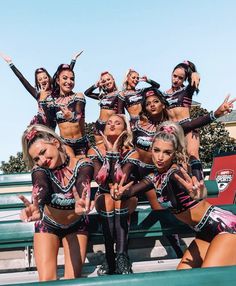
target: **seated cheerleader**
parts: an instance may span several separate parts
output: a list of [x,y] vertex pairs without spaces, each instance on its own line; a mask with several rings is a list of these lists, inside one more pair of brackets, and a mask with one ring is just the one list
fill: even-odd
[[176,218],[190,226],[196,233],[196,237],[185,252],[177,268],[178,269],[186,269],[202,267],[225,266],[236,264],[236,253],[235,249],[236,241],[236,215],[230,212],[214,206],[209,203],[204,199],[206,195],[206,191],[203,184],[193,184],[188,182],[188,176],[182,174],[180,170],[181,166],[186,164],[188,159],[186,153],[184,134],[181,125],[168,121],[162,123],[159,127],[156,135],[154,138],[152,146],[152,156],[154,164],[156,165],[157,171],[147,176],[137,184],[131,186],[131,183],[124,185],[122,179],[119,184],[114,184],[111,188],[112,195],[117,199],[123,199],[132,197],[141,192],[147,191],[154,187],[156,191],[156,199],[161,206],[170,210]]
[[34,248],[35,261],[40,281],[57,280],[57,258],[60,245],[62,244],[64,252],[65,269],[64,274],[64,278],[69,279],[80,277],[83,264],[85,260],[88,236],[88,218],[87,214],[90,210],[90,185],[93,175],[93,169],[92,164],[89,159],[83,159],[79,160],[69,157],[65,151],[65,147],[60,137],[50,129],[42,125],[35,125],[29,126],[22,136],[22,143],[24,159],[30,168],[32,168],[32,186],[33,184],[32,198],[33,202],[29,202],[24,196],[20,196],[26,207],[21,212],[21,219],[28,222],[35,221]]

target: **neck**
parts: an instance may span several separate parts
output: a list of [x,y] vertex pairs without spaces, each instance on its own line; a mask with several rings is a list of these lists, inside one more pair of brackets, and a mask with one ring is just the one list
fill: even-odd
[[161,111],[161,114],[156,114],[158,115],[148,117],[149,122],[154,125],[156,126],[160,124],[162,121],[163,123],[163,114]]

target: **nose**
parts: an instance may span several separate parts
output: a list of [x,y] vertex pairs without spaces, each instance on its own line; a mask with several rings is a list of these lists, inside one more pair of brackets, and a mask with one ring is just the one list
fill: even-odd
[[158,160],[161,161],[163,160],[163,153],[159,153],[158,156]]
[[39,160],[40,158],[39,163],[40,166],[45,166],[47,161],[48,160],[44,157],[46,156],[40,156]]

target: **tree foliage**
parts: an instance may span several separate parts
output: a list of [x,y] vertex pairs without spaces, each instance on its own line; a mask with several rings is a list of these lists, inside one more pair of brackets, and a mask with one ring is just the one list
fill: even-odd
[[[235,145],[235,139],[231,138],[228,131],[225,128],[224,124],[219,121],[217,121],[204,127],[199,129],[200,137],[200,148],[199,152],[200,154],[200,158],[203,163],[204,168],[211,167],[214,155],[215,155],[221,152],[225,152],[232,151]],[[191,117],[194,118],[207,114],[208,111],[198,106],[196,107],[192,107],[191,112]]]
[[23,156],[22,152],[18,152],[16,156],[10,156],[9,161],[7,162],[2,161],[2,165],[0,166],[0,170],[3,171],[4,174],[16,173],[27,172],[28,170],[28,169],[25,164],[23,160]]

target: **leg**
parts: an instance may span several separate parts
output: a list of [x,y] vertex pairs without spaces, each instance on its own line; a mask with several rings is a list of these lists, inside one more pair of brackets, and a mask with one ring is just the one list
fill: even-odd
[[39,277],[39,281],[43,281],[56,280],[57,278],[57,259],[58,251],[60,246],[60,242],[59,238],[55,235],[50,233],[35,233],[34,236],[34,252],[36,265],[38,272]]
[[178,271],[180,269],[187,269],[196,268],[200,268],[203,262],[207,252],[209,246],[209,242],[199,239],[194,239],[188,248],[185,252],[178,266],[177,267]]
[[112,199],[111,198],[110,194],[101,194],[96,200],[96,209],[98,212],[100,216],[101,220],[103,233],[104,237],[105,251],[106,262],[102,265],[98,271],[98,275],[100,275],[113,274],[115,270],[115,263],[114,242],[114,203]]
[[88,237],[87,234],[81,234],[71,233],[62,239],[63,249],[64,247],[65,265],[65,269],[64,278],[66,279],[70,279],[77,278],[81,276],[82,267],[84,263],[86,257],[86,253]]
[[209,247],[202,265],[202,267],[208,267],[225,266],[236,265],[236,252],[235,248],[236,244],[236,234],[225,233],[221,233],[216,236],[211,242]]

